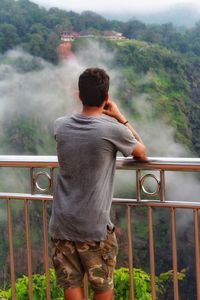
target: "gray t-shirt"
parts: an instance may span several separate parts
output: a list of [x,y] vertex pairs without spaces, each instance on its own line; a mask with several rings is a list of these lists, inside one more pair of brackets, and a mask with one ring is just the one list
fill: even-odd
[[55,121],[55,135],[57,143],[57,152],[59,164],[59,171],[57,179],[57,183],[54,192],[54,198],[49,230],[51,237],[59,239],[77,241],[93,240],[98,241],[106,238],[106,231],[107,225],[112,226],[110,218],[110,213],[113,191],[113,182],[115,169],[116,155],[117,151],[122,152],[124,156],[130,156],[137,142],[127,127],[119,123],[114,119],[106,116],[94,117],[90,117],[77,114],[70,117],[66,117],[60,118]]

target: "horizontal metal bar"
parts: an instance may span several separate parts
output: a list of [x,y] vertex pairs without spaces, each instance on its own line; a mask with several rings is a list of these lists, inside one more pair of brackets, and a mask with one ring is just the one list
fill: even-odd
[[34,168],[41,167],[57,167],[58,165],[58,161],[57,156],[28,156],[30,155],[25,156],[5,155],[0,155],[0,166],[11,167],[36,167]]
[[185,209],[198,208],[200,207],[200,200],[199,202],[195,202],[177,201],[165,201],[165,202],[154,200],[156,201],[148,200],[142,200],[139,202],[135,199],[127,199],[117,198],[113,198],[113,202],[112,203],[116,205],[124,205],[128,204],[129,205],[133,205],[138,207],[143,206],[150,207],[154,207],[173,208],[181,208]]
[[38,194],[35,195],[31,194],[19,193],[0,193],[0,201],[1,199],[6,200],[6,199],[21,200],[40,200],[38,201],[45,200],[53,200],[53,196],[52,195]]
[[[143,162],[137,161],[130,157],[126,158],[118,157],[117,159],[116,168],[120,170],[129,170],[127,169],[134,170],[138,169],[145,170],[157,170],[180,171],[200,171],[200,158],[183,158],[149,157],[147,162]],[[42,167],[47,168],[58,167],[58,161],[56,156],[28,156],[0,155],[0,167],[33,167],[37,168]]]
[[[174,208],[193,209],[197,208],[198,210],[200,207],[200,200],[199,202],[195,202],[175,201],[167,201],[163,202],[155,200],[156,201],[146,200],[142,200],[139,202],[135,199],[134,199],[113,198],[112,203],[115,205],[129,205],[138,206],[155,207]],[[14,193],[0,193],[0,200],[26,200],[41,201],[45,201],[47,200],[52,201],[54,196],[50,195],[43,195],[38,194],[34,195],[30,194]]]
[[119,157],[117,159],[116,169],[129,170],[134,170],[138,169],[145,170],[157,170],[178,171],[200,171],[200,159],[198,158],[180,158],[152,157],[148,157],[148,161],[146,162],[137,161],[130,157],[127,158]]

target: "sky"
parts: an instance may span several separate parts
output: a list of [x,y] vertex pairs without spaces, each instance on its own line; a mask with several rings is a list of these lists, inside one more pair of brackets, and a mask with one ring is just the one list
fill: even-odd
[[70,1],[62,0],[31,0],[34,2],[42,6],[48,7],[57,7],[68,10],[72,10],[78,12],[84,11],[86,10],[90,10],[94,11],[98,13],[105,12],[110,12],[114,13],[125,12],[145,13],[156,12],[168,8],[177,4],[187,4],[194,5],[200,9],[200,0],[142,0],[138,1],[122,0],[93,0],[83,0],[85,1],[75,0]]

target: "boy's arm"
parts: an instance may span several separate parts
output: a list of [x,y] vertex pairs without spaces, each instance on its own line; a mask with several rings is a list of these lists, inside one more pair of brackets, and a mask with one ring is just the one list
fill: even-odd
[[134,128],[129,124],[124,116],[120,111],[118,107],[115,103],[111,101],[107,101],[105,107],[103,111],[103,113],[110,116],[114,118],[120,123],[127,127],[131,132],[134,137],[138,142],[134,148],[132,154],[136,160],[137,159],[146,161],[149,159],[147,159],[145,151],[146,151],[145,146],[141,138]]

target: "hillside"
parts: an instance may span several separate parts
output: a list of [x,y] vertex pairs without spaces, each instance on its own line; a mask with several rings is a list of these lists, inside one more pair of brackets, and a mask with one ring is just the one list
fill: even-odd
[[[145,97],[147,103],[151,105],[151,118],[161,120],[175,130],[175,141],[180,142],[196,155],[200,154],[199,134],[200,122],[200,114],[199,97],[200,89],[198,76],[200,65],[199,23],[192,29],[179,33],[171,24],[161,25],[146,25],[137,21],[120,22],[116,21],[109,21],[97,14],[90,12],[79,14],[72,12],[68,12],[55,8],[46,10],[27,0],[2,0],[0,11],[0,51],[3,55],[1,59],[1,66],[13,64],[13,58],[6,58],[6,51],[18,47],[34,56],[40,57],[55,64],[59,63],[56,49],[60,42],[60,35],[63,30],[69,32],[73,31],[80,32],[86,31],[96,36],[100,45],[116,55],[110,64],[111,69],[117,69],[119,74],[123,74],[116,97],[120,99],[122,105],[127,112],[131,112],[133,118],[138,118],[134,108],[133,95],[137,97]],[[12,130],[8,132],[8,128],[12,128],[12,124],[8,124],[2,120],[2,126],[6,128],[2,138],[5,144],[5,134],[9,135],[10,147],[13,153],[41,153],[34,144],[27,147],[23,141],[17,141],[21,146],[16,147],[16,133]],[[108,41],[100,38],[102,31],[113,29],[122,32],[128,39],[121,41]],[[38,66],[39,70],[45,66],[35,60],[36,66],[32,63],[20,63],[20,59],[14,59],[18,67],[17,72],[30,72]],[[80,49],[88,43],[81,40],[74,41],[73,51],[80,53]],[[19,127],[18,133],[20,137],[20,121],[15,120]],[[94,56],[92,63],[100,63]],[[22,135],[24,140],[29,139],[25,137],[28,132]],[[4,145],[3,152],[7,149]]]
[[[110,21],[93,12],[86,12],[79,14],[54,8],[46,10],[27,0],[1,0],[0,13],[0,148],[0,155],[10,154],[55,155],[56,151],[53,133],[53,124],[55,119],[65,114],[70,114],[79,110],[79,102],[77,95],[77,77],[87,66],[97,66],[107,69],[111,79],[110,97],[118,103],[130,122],[139,131],[147,146],[149,156],[200,156],[200,125],[200,24],[191,29],[180,32],[170,24],[150,25],[134,20],[126,22]],[[170,236],[169,215],[159,210],[155,217],[156,222],[155,235],[160,240],[155,247],[162,263],[156,265],[157,273],[168,271],[171,266],[171,253],[166,253],[163,257],[163,250],[170,246]],[[143,211],[139,214],[134,210],[133,224],[137,231],[137,248],[133,255],[137,258],[137,265],[148,270],[148,247],[144,240],[148,240],[147,217]],[[16,272],[17,276],[23,273],[26,264],[21,263],[25,247],[21,231],[23,220],[23,208],[13,203],[12,210],[15,227],[14,244],[17,261]],[[0,172],[0,187],[2,192],[27,192],[27,177],[20,169],[9,173],[6,169]],[[1,201],[1,230],[3,234],[0,243],[0,280],[6,287],[6,278],[10,278],[6,267],[8,247],[7,240],[6,205]],[[40,208],[32,206],[30,210],[32,215],[34,259],[33,272],[43,272],[38,245],[43,241],[42,232],[37,232]],[[90,38],[76,38],[72,45],[73,56],[64,61],[59,61],[57,48],[60,43],[60,36],[63,31],[69,33],[75,32],[94,36]],[[193,264],[191,235],[192,229],[187,223],[182,231],[186,232],[183,242],[185,246],[180,248],[181,266],[184,268]],[[121,176],[115,190],[116,196],[135,197],[131,181],[128,173]],[[181,290],[183,297],[194,295],[194,273],[192,277],[188,267],[187,286]],[[109,40],[102,37],[104,31],[114,31],[123,33],[124,40]],[[183,191],[182,183],[169,182],[176,194],[187,201],[188,194]],[[126,223],[123,216],[120,220],[122,226]],[[193,186],[191,182],[191,190],[193,195]],[[119,259],[123,258],[123,250]],[[184,257],[181,251],[184,248]]]

